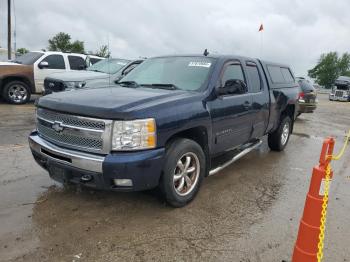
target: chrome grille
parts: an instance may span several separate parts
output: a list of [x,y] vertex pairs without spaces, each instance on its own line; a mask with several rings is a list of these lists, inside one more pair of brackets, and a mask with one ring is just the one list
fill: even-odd
[[105,126],[105,122],[101,121],[93,120],[88,119],[90,120],[83,119],[80,117],[64,114],[46,110],[41,108],[37,109],[37,114],[39,118],[42,118],[46,120],[52,121],[59,121],[67,125],[70,125],[78,127],[88,128],[100,130],[104,130]]
[[337,90],[336,89],[335,96],[338,97],[343,97],[343,91]]
[[43,138],[52,143],[66,147],[83,151],[94,152],[104,154],[108,154],[111,149],[111,132],[112,120],[106,120],[83,117],[60,113],[42,108],[38,108],[37,113],[37,126],[38,134]]
[[51,128],[45,126],[41,124],[38,124],[38,131],[42,137],[54,143],[58,142],[65,145],[79,147],[83,149],[90,149],[101,150],[103,145],[103,143],[102,139],[98,139],[83,137],[76,136],[64,133],[58,133]]

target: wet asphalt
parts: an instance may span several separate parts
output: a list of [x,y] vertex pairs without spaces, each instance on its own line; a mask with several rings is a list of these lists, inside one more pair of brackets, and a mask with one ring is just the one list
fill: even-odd
[[[329,102],[326,95],[319,95],[319,104],[316,113],[302,115],[296,120],[294,132],[285,151],[280,153],[269,151],[265,140],[261,148],[247,155],[221,172],[204,180],[200,191],[195,200],[186,207],[179,209],[171,208],[162,201],[156,191],[135,193],[116,193],[95,191],[74,187],[66,188],[51,180],[46,172],[35,163],[28,148],[27,137],[35,125],[33,103],[19,106],[10,105],[0,102],[0,261],[227,261],[250,262],[290,261],[309,183],[312,168],[318,161],[323,138],[330,135],[336,138],[336,152],[341,148],[345,131],[350,128],[350,103]],[[350,261],[350,166],[350,148],[342,159],[333,163],[334,177],[331,187],[326,233],[325,261]]]

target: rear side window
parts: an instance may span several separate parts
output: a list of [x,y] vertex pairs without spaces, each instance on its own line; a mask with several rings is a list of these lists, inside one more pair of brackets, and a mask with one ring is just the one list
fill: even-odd
[[240,64],[229,64],[225,69],[224,73],[222,77],[222,85],[224,85],[227,80],[237,79],[241,80],[245,82],[244,76],[242,68]]
[[294,79],[289,69],[287,68],[281,68],[281,71],[283,76],[285,80],[285,82],[289,83],[293,83],[294,81]]
[[285,82],[284,78],[282,74],[281,68],[278,66],[267,66],[271,79],[273,83],[283,83]]
[[268,65],[270,66],[267,66],[271,79],[274,84],[281,84],[290,83],[294,83],[294,79],[289,69],[289,68],[282,67],[278,66],[274,66]]
[[90,56],[90,62],[92,65],[104,59],[92,58]]
[[69,55],[68,58],[68,60],[70,65],[70,69],[73,70],[80,70],[84,69],[85,65],[85,61],[82,57],[78,56],[73,56]]
[[249,62],[248,64],[247,62],[247,71],[250,82],[250,92],[255,93],[260,92],[262,88],[261,87],[261,81],[258,69],[255,63],[253,63]]
[[47,69],[65,69],[65,63],[62,55],[49,55],[41,61],[43,61],[49,62],[48,63],[48,65]]

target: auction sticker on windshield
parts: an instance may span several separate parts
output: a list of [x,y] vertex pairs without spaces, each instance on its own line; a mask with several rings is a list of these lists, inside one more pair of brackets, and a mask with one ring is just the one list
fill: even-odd
[[210,62],[191,62],[187,65],[193,67],[204,67],[208,68],[212,65],[211,64]]

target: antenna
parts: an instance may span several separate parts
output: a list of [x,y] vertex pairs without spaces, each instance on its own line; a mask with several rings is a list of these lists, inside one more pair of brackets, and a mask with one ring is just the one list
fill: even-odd
[[[109,87],[111,84],[111,76],[110,69],[110,65],[109,58],[110,60],[109,56],[105,59],[108,59],[108,69],[109,75],[108,73],[109,77]],[[110,46],[109,39],[109,32],[107,35],[107,55],[109,52],[109,44]]]

